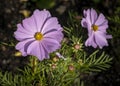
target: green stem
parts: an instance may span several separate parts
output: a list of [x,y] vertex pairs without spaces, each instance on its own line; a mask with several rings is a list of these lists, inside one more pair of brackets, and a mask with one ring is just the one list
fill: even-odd
[[36,71],[37,62],[37,59],[33,56],[32,56],[31,60],[32,58],[31,63],[31,67],[32,69],[34,75]]

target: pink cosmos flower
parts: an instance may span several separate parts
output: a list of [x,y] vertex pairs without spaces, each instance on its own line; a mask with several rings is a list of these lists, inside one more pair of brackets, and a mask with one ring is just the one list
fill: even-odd
[[50,15],[49,11],[45,10],[39,11],[40,10],[35,10],[32,16],[23,20],[22,23],[18,24],[17,25],[17,31],[14,32],[15,38],[19,41],[21,41],[16,45],[16,49],[20,51],[21,52],[23,56],[32,55],[38,57],[39,60],[41,61],[46,58],[49,58],[49,53],[54,52],[52,51],[56,51],[56,49],[59,49],[61,45],[60,44],[61,41],[63,37],[62,29],[63,30],[56,17],[51,17],[51,13]]
[[81,24],[83,27],[88,29],[88,38],[85,43],[86,46],[91,46],[95,48],[97,48],[98,45],[99,48],[103,48],[103,46],[108,46],[108,43],[106,39],[109,39],[113,37],[111,35],[107,35],[106,29],[108,28],[108,21],[101,12],[99,15],[98,15],[96,11],[92,8],[91,9],[85,10],[83,11],[84,17],[81,22]]

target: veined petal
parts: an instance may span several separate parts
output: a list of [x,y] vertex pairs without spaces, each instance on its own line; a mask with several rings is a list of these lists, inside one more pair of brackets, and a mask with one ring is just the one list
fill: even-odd
[[85,18],[87,15],[87,11],[85,10],[83,10],[83,14]]
[[45,10],[41,11],[37,10],[35,10],[33,14],[35,20],[35,24],[37,27],[37,31],[40,32],[41,32],[43,26],[46,21],[50,16],[51,18],[51,13],[50,15],[49,11]]
[[44,38],[42,41],[42,44],[44,44],[44,46],[47,50],[49,54],[50,53],[56,51],[56,49],[59,49],[61,47],[59,42],[57,40],[48,38]]
[[87,23],[85,18],[83,18],[81,22],[82,27],[87,28]]
[[47,58],[44,56],[48,55],[48,53],[44,51],[44,49],[40,43],[39,41],[36,41],[32,42],[28,47],[27,52],[30,56],[31,55],[38,57],[38,58],[41,62],[44,58]]
[[63,33],[60,31],[54,31],[50,32],[44,35],[44,38],[49,38],[57,40],[58,42],[62,42],[61,41],[63,38]]
[[92,35],[93,31],[91,25],[88,24],[87,30],[88,28],[88,36],[90,37]]
[[97,19],[98,16],[96,12],[92,7],[91,10],[91,21],[93,25]]
[[106,29],[108,28],[108,24],[103,24],[105,25],[102,25],[98,27],[98,31],[101,31],[106,33]]
[[24,31],[20,32],[22,31],[16,31],[15,33],[14,31],[15,38],[20,41],[22,41],[26,39],[29,39],[34,38],[34,35],[32,35]]
[[25,50],[26,49],[25,45],[29,42],[33,42],[35,40],[33,39],[29,39],[22,41],[18,43],[15,47],[15,48],[21,52],[23,56],[27,56],[27,54]]
[[34,31],[30,32],[30,31],[25,29],[21,24],[17,24],[17,31],[19,31],[26,34],[31,35],[35,34],[32,32]]
[[90,25],[92,25],[91,18],[91,13],[89,8],[86,12],[87,16],[86,17],[87,23]]
[[95,48],[97,47],[97,43],[96,45],[94,34],[92,32],[92,35],[86,40],[85,45],[86,46],[91,46]]
[[107,40],[106,39],[105,34],[99,31],[98,30],[95,34],[95,40],[97,44],[99,47],[99,48],[103,48],[103,46],[108,46]]
[[38,31],[37,30],[37,29],[35,20],[33,16],[33,14],[31,17],[27,18],[22,21],[23,27],[23,28],[29,32],[29,33],[33,34]]
[[106,35],[106,37],[107,39],[111,39],[112,37],[112,35]]
[[43,27],[41,32],[44,34],[52,30],[58,30],[62,29],[60,25],[59,23],[58,25],[58,21],[56,17],[52,17],[47,20],[46,21]]
[[106,23],[107,25],[108,21],[104,18],[106,17],[101,13],[98,17],[97,22],[96,20],[95,25],[98,25],[99,26]]

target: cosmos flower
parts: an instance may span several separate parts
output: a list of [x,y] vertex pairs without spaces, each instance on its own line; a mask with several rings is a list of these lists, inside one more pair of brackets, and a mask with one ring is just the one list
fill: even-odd
[[108,28],[108,21],[102,13],[101,13],[98,15],[96,11],[92,8],[91,9],[85,10],[83,11],[84,17],[81,22],[81,24],[83,27],[88,29],[88,38],[85,43],[86,46],[91,46],[95,48],[100,47],[98,48],[103,48],[104,46],[108,46],[107,38],[108,39],[112,38],[112,36],[111,35],[107,35],[106,29]]
[[35,10],[32,16],[23,20],[22,23],[18,24],[17,25],[17,31],[14,32],[15,38],[19,41],[21,41],[16,45],[16,49],[20,51],[24,57],[25,56],[30,55],[35,56],[41,61],[46,58],[49,58],[49,53],[51,53],[57,49],[59,49],[61,45],[60,44],[61,41],[63,37],[62,29],[63,30],[56,17],[51,17],[51,13],[50,15],[49,11],[45,10],[39,11],[38,9],[36,10]]

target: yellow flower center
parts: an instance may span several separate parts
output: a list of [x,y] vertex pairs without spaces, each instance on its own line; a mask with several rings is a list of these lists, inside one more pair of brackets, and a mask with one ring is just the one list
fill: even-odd
[[42,40],[43,38],[43,34],[39,32],[37,32],[36,34],[35,32],[34,38],[37,40]]
[[96,31],[98,30],[98,26],[97,25],[93,25],[92,28],[95,32]]

